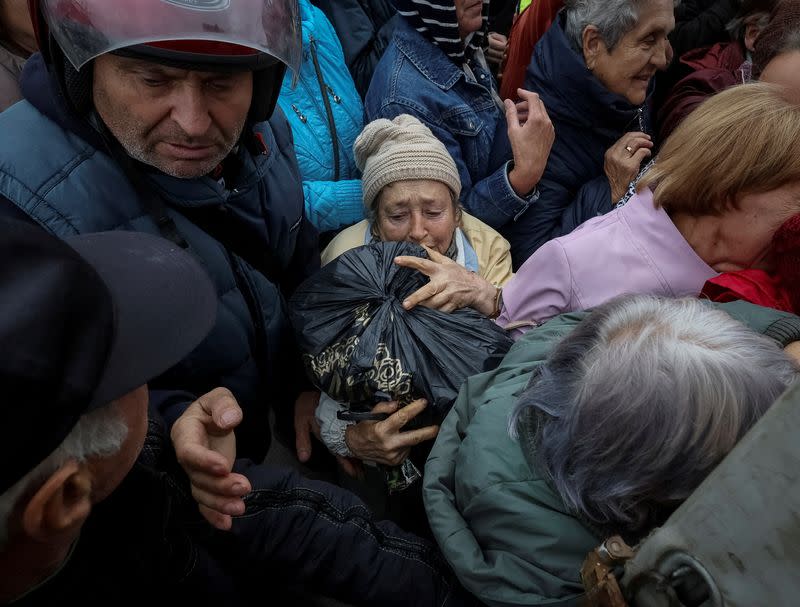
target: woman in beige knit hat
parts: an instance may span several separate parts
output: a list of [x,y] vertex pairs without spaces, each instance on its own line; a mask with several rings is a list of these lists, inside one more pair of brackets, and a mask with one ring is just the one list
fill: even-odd
[[[399,115],[392,120],[380,119],[368,124],[356,140],[354,147],[356,163],[362,172],[363,197],[367,219],[346,229],[335,237],[322,253],[323,266],[349,249],[379,241],[409,241],[425,246],[431,258],[457,264],[471,271],[470,275],[483,278],[478,284],[494,293],[512,276],[512,270],[509,244],[498,232],[462,210],[458,202],[462,184],[455,163],[445,147],[422,122],[410,115]],[[396,402],[379,404],[374,411],[390,415],[384,422],[364,421],[354,424],[338,420],[336,411],[345,407],[323,393],[315,413],[322,440],[351,477],[362,475],[360,461],[370,461],[392,466],[400,465],[412,446],[434,439],[439,430],[436,425],[403,432],[404,425],[425,409],[425,401],[415,401],[400,411]],[[374,500],[386,499],[370,491],[373,508],[381,510],[387,506]],[[408,509],[422,512],[420,504],[405,504]],[[446,301],[441,309],[451,311],[457,306]]]
[[380,119],[368,123],[354,143],[356,164],[362,172],[363,198],[367,219],[343,231],[335,237],[322,253],[323,266],[351,248],[379,241],[408,241],[423,245],[449,258],[486,279],[489,283],[502,285],[513,275],[508,242],[495,230],[462,210],[458,202],[462,184],[455,163],[445,147],[421,121],[411,115],[399,115],[392,120]]

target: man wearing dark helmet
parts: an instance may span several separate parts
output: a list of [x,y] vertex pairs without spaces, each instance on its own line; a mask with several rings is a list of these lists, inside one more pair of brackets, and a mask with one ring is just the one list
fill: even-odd
[[237,432],[239,454],[260,461],[270,443],[269,407],[288,413],[277,417],[291,420],[291,406],[302,390],[303,376],[285,314],[285,297],[318,266],[317,235],[304,216],[303,194],[288,123],[275,105],[286,68],[296,69],[302,56],[297,4],[291,0],[29,0],[41,54],[33,55],[21,80],[25,99],[0,117],[0,214],[32,222],[61,237],[108,230],[148,232],[162,236],[194,255],[211,274],[219,303],[216,323],[207,338],[185,358],[151,383],[151,398],[169,425],[198,397],[220,386],[230,389],[245,414]]

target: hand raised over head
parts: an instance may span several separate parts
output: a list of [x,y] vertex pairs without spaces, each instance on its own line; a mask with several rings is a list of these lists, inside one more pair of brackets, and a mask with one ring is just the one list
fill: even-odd
[[[508,176],[511,186],[519,196],[526,196],[535,188],[544,173],[555,136],[554,128],[543,103],[538,94],[522,89],[517,89],[521,101],[516,104],[507,99],[504,103],[506,115],[508,135],[513,154],[514,166]],[[523,111],[527,106],[527,114]],[[523,110],[521,116],[519,109]]]

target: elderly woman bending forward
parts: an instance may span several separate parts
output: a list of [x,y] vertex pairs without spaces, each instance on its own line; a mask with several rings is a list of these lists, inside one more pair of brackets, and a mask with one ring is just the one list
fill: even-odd
[[[461,185],[458,170],[446,147],[415,117],[401,114],[392,120],[380,119],[369,123],[355,142],[356,161],[362,172],[363,197],[368,218],[338,234],[323,252],[322,263],[326,264],[348,249],[378,241],[409,241],[425,246],[431,256],[455,264],[465,272],[480,278],[488,298],[494,300],[500,289],[512,276],[511,261],[508,242],[492,228],[462,210],[459,203]],[[322,439],[334,454],[396,466],[406,457],[411,446],[435,437],[438,427],[432,426],[401,433],[403,425],[424,409],[424,401],[417,401],[396,413],[396,403],[379,404],[376,412],[395,413],[383,422],[364,421],[349,427],[335,417],[339,405],[323,394],[316,415],[321,428]],[[457,306],[449,299],[442,299],[440,308],[450,312]],[[341,461],[347,471],[353,471],[346,461]]]
[[588,553],[611,535],[620,534],[633,544],[662,523],[684,501],[789,385],[798,379],[798,366],[780,348],[800,335],[800,318],[742,302],[714,305],[694,298],[674,299],[638,296],[616,299],[590,312],[563,314],[519,340],[496,370],[468,379],[445,422],[425,466],[424,501],[434,535],[462,584],[488,606],[578,605],[584,590],[579,571]]

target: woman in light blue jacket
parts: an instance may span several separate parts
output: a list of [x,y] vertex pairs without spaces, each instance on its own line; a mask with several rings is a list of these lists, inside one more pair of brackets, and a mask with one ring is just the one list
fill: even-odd
[[288,71],[283,82],[278,103],[290,122],[303,183],[306,215],[320,232],[337,231],[364,218],[360,178],[353,156],[353,142],[363,127],[363,106],[345,62],[342,47],[332,26],[324,14],[307,0],[298,0],[302,22],[303,58],[297,83],[293,83],[293,74]]

